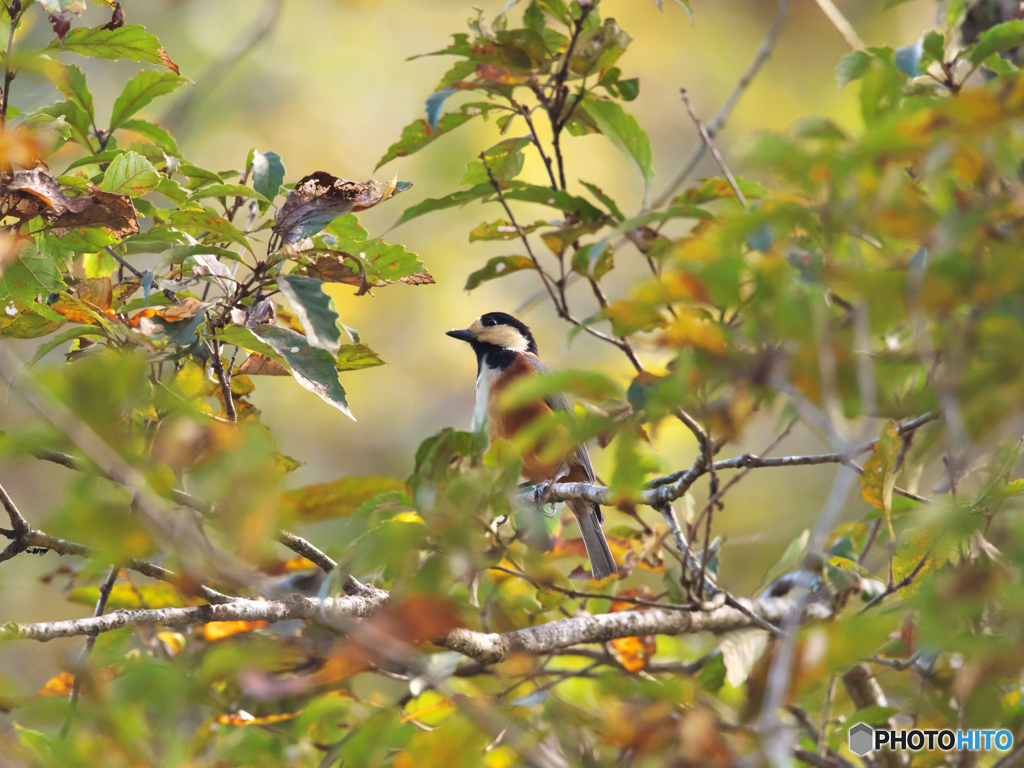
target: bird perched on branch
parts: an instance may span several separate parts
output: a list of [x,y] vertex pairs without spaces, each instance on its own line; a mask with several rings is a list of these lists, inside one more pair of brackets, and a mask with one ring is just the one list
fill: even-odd
[[[478,357],[477,392],[478,406],[486,408],[489,424],[489,436],[492,441],[499,439],[511,440],[536,420],[555,411],[572,412],[565,395],[557,394],[506,409],[497,405],[501,394],[514,382],[522,378],[550,372],[538,355],[536,342],[528,327],[512,316],[501,312],[492,312],[475,319],[467,329],[449,331],[446,335],[469,343]],[[551,483],[558,481],[596,483],[596,478],[586,446],[581,444],[566,455],[551,457],[545,454],[543,438],[522,451],[522,476],[537,487],[539,501]],[[599,505],[576,499],[566,502],[578,522],[590,561],[593,578],[602,579],[618,571],[602,528],[603,516]]]

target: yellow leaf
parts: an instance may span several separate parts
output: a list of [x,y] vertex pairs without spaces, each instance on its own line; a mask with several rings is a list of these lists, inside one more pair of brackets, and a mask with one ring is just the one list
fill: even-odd
[[[421,720],[426,717],[440,713],[448,714],[455,706],[454,702],[448,699],[443,699],[416,709],[402,716],[400,722],[405,723],[415,720]],[[431,718],[426,724],[431,725],[436,724],[440,718]]]
[[39,696],[54,697],[59,696],[66,696],[70,694],[72,690],[74,682],[74,675],[67,672],[62,672],[48,680],[44,686],[37,694]]
[[268,626],[268,623],[264,621],[255,621],[251,622],[243,621],[224,621],[220,622],[209,622],[203,626],[204,638],[208,641],[218,640],[238,633],[250,631]]
[[892,494],[895,483],[894,465],[903,441],[896,431],[896,423],[890,419],[885,425],[871,456],[865,463],[860,480],[862,489],[861,498],[874,507],[885,510],[888,514],[891,509]]

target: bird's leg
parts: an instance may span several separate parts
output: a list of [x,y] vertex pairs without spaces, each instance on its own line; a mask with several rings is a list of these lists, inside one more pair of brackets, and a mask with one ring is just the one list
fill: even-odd
[[544,516],[549,518],[553,517],[558,513],[554,503],[549,513],[545,508],[551,492],[551,487],[565,476],[568,472],[568,467],[562,467],[553,478],[539,482],[534,487],[533,493],[534,501]]

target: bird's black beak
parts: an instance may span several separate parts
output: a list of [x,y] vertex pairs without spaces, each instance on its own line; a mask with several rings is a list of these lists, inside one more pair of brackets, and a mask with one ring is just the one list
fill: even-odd
[[454,329],[447,332],[446,335],[455,339],[470,342],[475,339],[475,335],[470,330]]

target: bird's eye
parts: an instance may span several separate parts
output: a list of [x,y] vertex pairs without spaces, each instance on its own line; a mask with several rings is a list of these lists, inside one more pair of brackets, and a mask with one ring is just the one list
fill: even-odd
[[489,327],[497,325],[496,319],[492,318],[485,318],[482,322],[483,325]]

